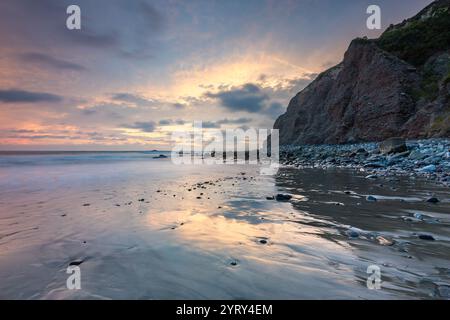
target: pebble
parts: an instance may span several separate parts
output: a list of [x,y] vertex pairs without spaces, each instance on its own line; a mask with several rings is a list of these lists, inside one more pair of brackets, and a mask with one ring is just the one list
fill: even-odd
[[402,217],[405,222],[421,222],[422,220],[417,218],[405,216],[403,217]]
[[348,236],[352,238],[358,238],[360,236],[359,232],[358,232],[354,230],[348,230],[347,233]]
[[413,217],[417,219],[421,220],[425,217],[420,213],[415,213],[414,212]]
[[418,239],[430,241],[434,241],[436,239],[432,236],[427,234],[420,234],[418,237],[420,238]]
[[76,260],[71,262],[70,261],[69,266],[77,266],[81,265],[84,261],[85,260]]
[[431,203],[436,203],[440,202],[436,197],[432,197],[428,199],[427,198],[426,202]]
[[395,241],[393,239],[389,239],[382,236],[377,236],[379,237],[376,237],[377,242],[381,245],[384,246],[390,246],[394,245]]
[[279,201],[288,201],[293,198],[292,197],[292,196],[287,194],[277,194],[276,196],[276,200]]
[[438,182],[446,186],[450,187],[450,180],[449,176],[450,170],[450,139],[424,139],[422,140],[406,141],[406,147],[403,145],[404,152],[389,154],[380,153],[379,147],[379,143],[374,142],[339,145],[287,145],[280,147],[280,159],[281,163],[294,165],[298,167],[305,166],[311,166],[320,168],[339,167],[354,168],[367,172],[365,176],[371,179],[381,175],[389,178],[401,175],[409,176],[412,178],[419,176]]
[[450,297],[450,285],[439,285],[436,290],[439,297],[449,299]]
[[419,171],[427,173],[432,173],[436,171],[436,166],[432,164],[433,165],[430,165],[423,167],[420,169],[419,170]]

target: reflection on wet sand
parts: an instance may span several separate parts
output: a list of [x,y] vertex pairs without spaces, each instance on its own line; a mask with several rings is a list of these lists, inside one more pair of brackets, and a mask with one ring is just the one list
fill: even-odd
[[[25,168],[18,172],[4,174],[7,178],[23,175],[23,180],[14,180],[13,188],[6,182],[0,183],[2,205],[0,248],[0,296],[10,298],[121,298],[142,299],[183,298],[310,299],[443,298],[450,279],[449,262],[449,206],[447,190],[423,182],[404,179],[374,182],[350,171],[282,168],[276,176],[259,176],[257,167],[239,166],[201,166],[175,167],[168,161],[161,161],[154,165],[142,166],[142,162],[126,162],[107,165],[83,165],[83,174],[79,174],[79,166]],[[81,291],[68,292],[65,286],[65,269],[72,261],[79,261],[83,279]],[[382,290],[369,290],[366,285],[367,269],[371,265],[380,266],[382,274]],[[420,200],[432,194],[443,200],[438,204],[430,204]],[[275,201],[278,193],[293,195],[289,201]],[[425,240],[424,234],[432,237],[435,241]],[[367,201],[368,194],[378,201]]]

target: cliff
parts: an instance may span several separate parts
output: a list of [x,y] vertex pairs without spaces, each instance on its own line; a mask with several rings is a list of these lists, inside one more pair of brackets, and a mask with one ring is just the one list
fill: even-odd
[[441,0],[432,3],[413,18],[404,21],[398,25],[392,25],[377,39],[356,39],[352,41],[340,64],[320,74],[313,82],[290,101],[286,112],[275,121],[274,128],[280,130],[280,144],[303,144],[346,143],[364,141],[380,141],[390,137],[421,138],[450,136],[450,0]]

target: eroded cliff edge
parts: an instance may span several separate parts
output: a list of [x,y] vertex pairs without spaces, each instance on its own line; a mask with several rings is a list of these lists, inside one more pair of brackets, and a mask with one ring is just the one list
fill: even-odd
[[336,143],[348,143],[364,141],[380,141],[390,137],[420,138],[450,137],[450,0],[440,0],[432,3],[413,18],[406,20],[398,25],[391,25],[378,40],[356,39],[352,41],[340,64],[320,74],[313,82],[290,101],[286,112],[275,121],[274,128],[280,130],[280,145]]

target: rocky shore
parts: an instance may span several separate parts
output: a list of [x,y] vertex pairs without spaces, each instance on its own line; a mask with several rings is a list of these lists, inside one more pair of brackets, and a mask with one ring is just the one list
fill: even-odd
[[423,177],[444,185],[450,188],[450,139],[406,140],[393,138],[380,143],[365,143],[338,145],[318,145],[284,146],[280,147],[280,160],[282,164],[298,167],[319,167],[323,168],[334,167],[358,169],[367,172],[367,179],[376,179],[380,177],[392,178],[398,175],[407,175],[413,177]]

